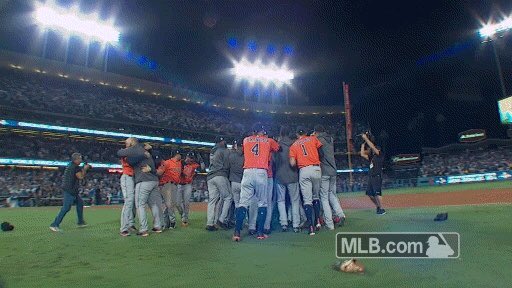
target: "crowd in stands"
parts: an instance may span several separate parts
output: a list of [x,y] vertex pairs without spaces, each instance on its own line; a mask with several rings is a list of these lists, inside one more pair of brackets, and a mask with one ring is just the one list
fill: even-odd
[[423,155],[422,165],[420,169],[420,175],[424,177],[435,176],[461,175],[466,174],[500,171],[512,169],[512,147],[500,147],[502,148],[490,149],[467,150],[459,153],[441,154]]
[[[29,206],[45,206],[54,203],[51,199],[58,199],[62,197],[62,169],[55,170],[31,169],[0,169],[0,204],[8,202],[22,207]],[[91,172],[81,184],[79,192],[88,205],[111,204],[117,203],[122,199],[122,195],[120,185],[120,175],[116,173],[95,172]],[[205,177],[198,175],[193,184],[193,190],[191,201],[199,202],[203,202],[208,196],[206,185]]]
[[[15,112],[15,116],[25,118],[16,120],[31,120],[24,117],[37,114],[36,120],[40,122],[48,119],[49,124],[74,125],[78,122],[84,128],[96,129],[96,122],[102,121],[102,125],[113,126],[116,130],[129,129],[142,125],[135,133],[153,134],[175,138],[196,139],[207,141],[218,134],[238,137],[249,131],[253,123],[257,121],[262,122],[268,129],[269,135],[277,135],[281,123],[293,126],[304,126],[312,131],[315,124],[322,123],[338,142],[345,143],[345,119],[339,115],[293,115],[247,112],[213,107],[207,104],[203,105],[160,97],[143,95],[108,86],[99,85],[45,75],[0,69],[0,106],[23,110]],[[357,134],[365,130],[364,126],[354,123],[354,133]],[[114,122],[109,124],[103,122]]]
[[[237,139],[247,133],[255,122],[262,122],[267,128],[269,136],[277,136],[280,125],[285,124],[294,128],[300,125],[312,131],[314,125],[322,123],[335,140],[335,151],[340,153],[336,158],[338,170],[348,168],[348,157],[342,153],[346,152],[345,121],[341,115],[292,115],[249,112],[213,107],[210,103],[200,104],[170,99],[166,97],[149,96],[112,87],[55,77],[0,68],[0,118],[91,129],[212,142],[216,135],[227,136],[228,140]],[[117,163],[116,151],[123,147],[122,138],[117,142],[102,142],[90,140],[14,133],[4,130],[0,136],[0,158],[23,158],[53,160],[69,160],[70,153],[81,152],[89,162]],[[494,149],[489,149],[449,154],[424,155],[418,176],[422,177],[468,174],[512,169],[512,146]],[[0,169],[0,198],[16,199],[22,205],[36,206],[49,204],[45,200],[62,196],[60,185],[62,170],[36,170]],[[119,175],[93,171],[81,188],[81,194],[92,203],[110,203],[114,199],[120,199]],[[347,173],[338,175],[337,192],[365,191],[366,187],[366,173],[354,173],[352,183]],[[199,177],[194,183],[192,201],[203,201],[209,197],[204,177]],[[368,167],[368,162],[360,157],[354,156],[351,163],[354,168]],[[353,135],[362,133],[367,127],[354,122]],[[393,185],[392,181],[384,174],[384,187]],[[361,140],[354,136],[356,153]],[[414,185],[413,181],[400,181],[403,185]],[[155,148],[162,149],[165,158],[165,149],[156,144]],[[207,151],[203,157],[208,162]],[[92,199],[99,198],[99,202]]]
[[76,152],[80,152],[86,157],[87,161],[95,162],[118,163],[119,159],[115,154],[117,150],[123,148],[121,143],[90,141],[76,140],[65,137],[56,139],[47,137],[27,136],[23,136],[12,133],[0,134],[0,145],[3,149],[0,153],[0,157],[11,158],[43,159],[46,160],[60,160],[67,161],[72,153]]

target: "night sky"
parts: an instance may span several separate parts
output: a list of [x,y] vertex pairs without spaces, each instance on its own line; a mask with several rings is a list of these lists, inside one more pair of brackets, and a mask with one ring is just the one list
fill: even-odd
[[[320,105],[342,104],[342,80],[350,84],[354,111],[354,120],[368,124],[378,136],[384,129],[389,136],[388,146],[391,153],[406,152],[419,152],[419,147],[426,146],[435,147],[456,141],[458,132],[473,128],[486,128],[491,137],[506,138],[505,127],[499,124],[496,101],[501,98],[496,66],[490,43],[482,44],[477,32],[483,21],[512,13],[512,1],[344,1],[156,1],[129,0],[119,1],[56,1],[61,5],[79,4],[83,12],[99,11],[103,18],[114,17],[123,34],[120,48],[112,53],[111,72],[131,71],[139,77],[142,70],[151,79],[165,82],[224,97],[241,97],[241,89],[236,88],[232,76],[224,72],[233,66],[230,59],[240,59],[243,54],[252,59],[259,57],[280,63],[285,61],[298,73],[289,92],[292,101]],[[41,34],[28,18],[35,1],[0,0],[0,48],[37,55],[41,53]],[[512,95],[512,49],[512,37],[510,33],[496,42],[506,84],[507,94]],[[75,39],[71,44],[70,62],[78,64],[83,62],[84,44]],[[53,34],[49,52],[49,58],[62,58],[63,40]],[[92,57],[100,58],[99,47],[92,47]],[[102,67],[98,60],[92,64]]]

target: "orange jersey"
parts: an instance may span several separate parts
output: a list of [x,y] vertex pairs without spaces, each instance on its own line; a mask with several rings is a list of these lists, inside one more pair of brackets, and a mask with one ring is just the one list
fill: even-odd
[[134,171],[132,167],[128,164],[125,157],[123,157],[122,159],[121,157],[122,173],[122,174],[130,176],[132,176],[134,175]]
[[244,164],[243,168],[246,169],[256,168],[259,169],[268,169],[271,152],[277,152],[279,149],[279,144],[274,140],[263,135],[255,135],[244,138],[242,149],[244,156]]
[[193,182],[193,179],[196,173],[196,168],[197,170],[200,166],[198,163],[194,162],[193,163],[187,164],[183,167],[183,169],[181,177],[180,184],[189,184]]
[[177,184],[180,183],[181,174],[182,170],[182,165],[181,161],[178,161],[171,159],[163,161],[162,162],[160,166],[159,165],[158,171],[163,171],[163,173],[160,178],[160,182],[159,180],[160,185],[163,185],[170,182]]
[[318,153],[318,149],[323,145],[316,136],[302,136],[292,144],[290,148],[289,157],[291,158],[295,158],[299,169],[307,166],[314,165],[320,165],[320,158]]

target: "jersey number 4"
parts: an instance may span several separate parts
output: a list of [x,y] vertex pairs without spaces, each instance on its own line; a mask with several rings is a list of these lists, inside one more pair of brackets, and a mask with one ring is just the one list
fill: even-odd
[[259,154],[259,143],[256,144],[251,148],[251,152],[256,156],[260,155]]
[[304,156],[307,156],[308,154],[306,148],[304,144],[301,145],[302,151]]

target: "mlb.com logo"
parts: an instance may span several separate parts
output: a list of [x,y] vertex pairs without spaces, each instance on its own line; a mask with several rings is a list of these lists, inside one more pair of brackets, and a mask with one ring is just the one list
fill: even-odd
[[336,257],[341,258],[414,258],[437,259],[455,259],[460,257],[460,235],[455,232],[353,232],[340,232],[336,234]]

